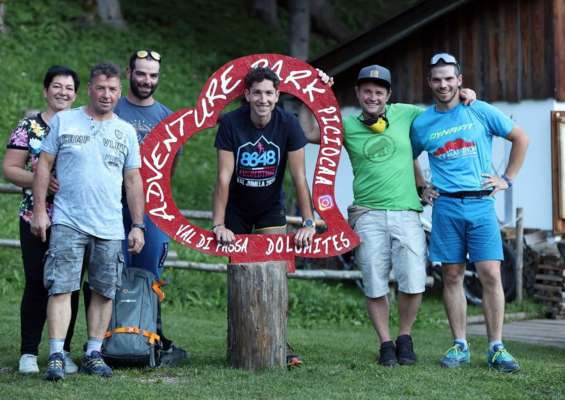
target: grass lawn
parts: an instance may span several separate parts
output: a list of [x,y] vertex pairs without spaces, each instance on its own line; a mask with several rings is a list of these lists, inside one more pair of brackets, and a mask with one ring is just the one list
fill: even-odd
[[[382,368],[375,363],[376,347],[374,333],[367,320],[330,322],[291,315],[289,323],[289,338],[305,362],[303,367],[290,371],[279,369],[254,373],[229,368],[226,363],[226,307],[168,305],[164,307],[166,333],[191,353],[190,361],[181,367],[152,370],[120,370],[109,380],[80,375],[70,376],[63,382],[53,384],[42,380],[40,375],[22,376],[16,372],[19,346],[19,291],[9,287],[0,298],[0,311],[3,316],[0,326],[0,399],[85,399],[116,398],[124,399],[179,398],[231,399],[240,398],[254,399],[303,398],[309,399],[352,398],[410,398],[427,399],[446,398],[469,399],[560,399],[565,397],[565,350],[508,342],[508,347],[521,363],[523,369],[519,374],[507,375],[487,370],[485,358],[486,339],[470,338],[473,354],[471,366],[456,370],[446,370],[439,367],[438,360],[451,341],[447,325],[441,321],[442,315],[440,298],[427,296],[413,335],[420,362],[412,367]],[[81,345],[85,338],[84,315],[81,309],[74,341],[73,356],[79,359]],[[290,290],[306,293],[305,286],[311,286],[315,292],[322,282],[291,282]],[[44,334],[39,363],[43,371],[46,363],[47,342]],[[185,277],[194,279],[194,285],[202,285],[201,275],[182,271]],[[354,301],[362,308],[362,296],[353,292]],[[0,275],[7,283],[11,278],[4,270]],[[17,252],[4,250],[2,256],[12,253],[12,260]],[[216,275],[214,279],[223,280],[223,275]]]

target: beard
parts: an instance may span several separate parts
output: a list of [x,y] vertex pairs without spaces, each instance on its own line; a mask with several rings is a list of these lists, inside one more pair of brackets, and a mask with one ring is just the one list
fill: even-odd
[[451,93],[449,97],[442,97],[441,95],[437,94],[434,95],[435,99],[440,103],[444,104],[448,104],[452,102],[453,99],[457,96],[459,96],[460,87],[459,87]]
[[147,86],[146,88],[150,88],[150,92],[144,93],[140,92],[140,85],[139,85],[132,79],[130,79],[130,89],[134,96],[141,100],[144,100],[152,96],[156,90],[158,85],[156,83],[155,85],[151,87]]

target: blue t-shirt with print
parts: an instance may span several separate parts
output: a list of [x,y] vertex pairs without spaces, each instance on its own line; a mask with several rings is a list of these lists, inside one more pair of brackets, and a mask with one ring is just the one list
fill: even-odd
[[438,111],[433,105],[413,121],[411,132],[411,139],[414,159],[423,151],[427,151],[432,174],[432,183],[439,192],[477,191],[482,190],[483,174],[493,174],[492,163],[492,141],[493,135],[505,138],[513,128],[513,122],[498,109],[485,102],[477,100],[469,106],[461,104],[447,111]]

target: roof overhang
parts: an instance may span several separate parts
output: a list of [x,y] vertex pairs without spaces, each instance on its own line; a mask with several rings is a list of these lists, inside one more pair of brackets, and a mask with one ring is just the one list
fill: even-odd
[[332,76],[337,75],[352,66],[362,61],[376,53],[394,44],[425,25],[472,0],[426,0],[398,15],[375,27],[315,59],[310,60],[310,64],[320,68]]

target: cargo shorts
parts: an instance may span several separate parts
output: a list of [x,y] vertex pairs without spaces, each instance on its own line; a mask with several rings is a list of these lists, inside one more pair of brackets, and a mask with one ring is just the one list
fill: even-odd
[[354,229],[361,239],[361,245],[356,249],[355,260],[362,272],[364,291],[367,298],[378,298],[388,294],[391,269],[398,284],[399,292],[410,294],[421,293],[425,291],[426,275],[426,244],[425,235],[418,212],[408,211],[370,210],[364,213],[356,220]]
[[80,289],[81,273],[83,263],[87,265],[89,286],[97,293],[109,299],[113,299],[117,288],[121,283],[121,276],[124,263],[121,240],[110,240],[97,238],[64,225],[52,225],[49,249],[47,253],[44,268],[44,284],[49,296],[56,294],[69,293]]

